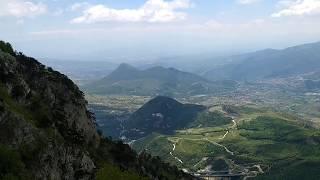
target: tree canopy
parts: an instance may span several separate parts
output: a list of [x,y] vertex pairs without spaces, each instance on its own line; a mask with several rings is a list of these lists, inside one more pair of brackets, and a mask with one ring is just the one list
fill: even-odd
[[15,56],[15,52],[10,43],[6,42],[0,40],[0,49],[4,52],[8,53],[14,56]]

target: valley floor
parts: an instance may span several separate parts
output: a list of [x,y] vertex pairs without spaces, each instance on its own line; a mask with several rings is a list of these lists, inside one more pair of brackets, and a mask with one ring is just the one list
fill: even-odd
[[[274,177],[296,177],[307,176],[311,179],[315,179],[319,177],[319,173],[311,171],[308,175],[304,174],[311,163],[315,167],[309,168],[312,170],[316,167],[320,167],[320,131],[309,126],[315,124],[300,117],[309,117],[283,110],[277,110],[278,104],[273,108],[269,106],[264,106],[263,103],[254,103],[251,100],[247,102],[231,100],[227,97],[218,98],[216,97],[190,97],[177,99],[181,102],[202,104],[208,106],[210,112],[218,112],[231,119],[231,121],[221,125],[215,126],[211,126],[201,123],[189,128],[178,130],[174,134],[170,135],[154,133],[141,139],[131,141],[130,145],[138,152],[145,150],[155,156],[159,156],[166,161],[177,166],[187,172],[201,177],[208,176],[231,175],[240,176],[245,179],[249,179],[254,177],[260,179],[271,179]],[[109,124],[105,120],[105,114],[113,113],[114,117],[122,117],[121,123],[125,123],[125,116],[136,110],[151,98],[150,97],[126,96],[122,96],[120,101],[113,100],[118,104],[110,104],[100,103],[99,107],[106,111],[97,116],[98,123],[105,124]],[[101,97],[97,96],[91,96],[88,101],[92,103],[92,97],[101,101],[107,101],[111,98],[116,98],[105,96]],[[118,129],[120,133],[123,129],[120,124],[119,127],[109,126],[101,126],[103,131],[108,132],[108,129]],[[129,105],[128,109],[123,108]]]

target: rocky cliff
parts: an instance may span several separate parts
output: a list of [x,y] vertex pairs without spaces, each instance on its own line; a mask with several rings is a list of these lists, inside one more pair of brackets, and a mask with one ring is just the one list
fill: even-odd
[[1,146],[12,149],[18,153],[28,173],[39,179],[90,179],[95,169],[95,165],[88,152],[82,148],[90,145],[91,146],[99,147],[100,138],[95,129],[95,123],[90,112],[86,110],[86,102],[81,91],[65,76],[41,64],[34,59],[27,57],[22,54],[13,55],[5,52],[0,52],[0,140]]

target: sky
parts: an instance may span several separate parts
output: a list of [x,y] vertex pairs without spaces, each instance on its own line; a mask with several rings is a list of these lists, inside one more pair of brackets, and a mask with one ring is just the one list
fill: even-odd
[[16,48],[28,55],[39,58],[83,60],[103,60],[122,59],[129,60],[180,55],[212,53],[217,55],[247,52],[267,48],[283,48],[289,46],[311,42],[320,41],[320,0],[89,0],[0,0],[0,39],[11,42]]

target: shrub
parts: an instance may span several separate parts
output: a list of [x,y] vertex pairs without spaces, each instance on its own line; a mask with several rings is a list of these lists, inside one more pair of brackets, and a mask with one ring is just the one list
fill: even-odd
[[24,170],[24,165],[18,153],[5,146],[1,145],[0,146],[0,179],[21,179],[20,177]]
[[17,98],[25,95],[25,91],[24,86],[20,85],[16,85],[18,86],[13,87],[12,92],[12,96],[15,98]]
[[109,164],[105,164],[97,173],[96,178],[98,180],[109,180],[107,179],[114,180],[147,180],[147,178],[139,176],[139,175],[133,172],[127,171],[122,171],[119,167],[113,166]]
[[8,53],[14,56],[15,56],[15,52],[12,47],[11,44],[3,41],[0,41],[0,49],[4,52]]

